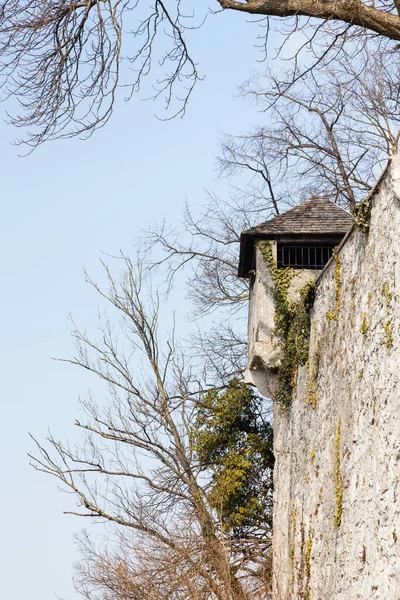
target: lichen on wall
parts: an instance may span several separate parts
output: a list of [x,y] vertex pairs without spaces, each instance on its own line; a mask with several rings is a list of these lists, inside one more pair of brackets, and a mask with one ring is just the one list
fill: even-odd
[[[366,204],[370,213],[368,226],[353,228],[319,278],[311,319],[310,349],[308,361],[297,369],[296,384],[289,411],[274,403],[275,434],[274,513],[274,600],[400,600],[400,302],[400,156],[392,159]],[[365,220],[365,211],[357,218]]]

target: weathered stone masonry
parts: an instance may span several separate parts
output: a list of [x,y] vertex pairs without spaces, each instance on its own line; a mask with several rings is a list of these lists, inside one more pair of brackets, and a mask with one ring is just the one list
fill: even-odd
[[[274,408],[275,446],[274,547],[274,600],[400,600],[400,239],[400,156],[395,156],[391,161],[371,195],[372,202],[371,225],[368,234],[353,227],[340,246],[337,258],[330,261],[318,279],[316,296],[311,316],[310,356],[307,364],[298,370],[291,408],[284,410],[276,402]],[[273,329],[274,312],[268,291],[268,274],[264,273],[258,280],[261,298],[258,302],[257,287],[253,288],[250,322],[251,347],[255,348],[260,331],[270,338],[272,374],[280,360]],[[273,393],[273,380],[250,371],[249,376],[265,390],[265,380]]]

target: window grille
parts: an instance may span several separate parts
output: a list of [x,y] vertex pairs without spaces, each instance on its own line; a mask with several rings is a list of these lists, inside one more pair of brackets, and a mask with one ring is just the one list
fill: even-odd
[[290,267],[296,269],[322,269],[331,257],[334,245],[319,244],[311,245],[305,245],[285,244],[277,243],[277,264],[278,268]]

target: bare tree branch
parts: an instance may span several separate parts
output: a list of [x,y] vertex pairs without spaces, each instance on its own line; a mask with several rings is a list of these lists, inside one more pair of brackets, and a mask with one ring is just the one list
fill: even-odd
[[347,208],[352,208],[370,189],[382,164],[399,149],[400,117],[398,80],[400,72],[397,58],[390,48],[384,48],[371,42],[360,50],[357,57],[342,57],[333,62],[324,61],[306,77],[300,79],[288,88],[287,77],[269,72],[260,85],[253,79],[242,89],[245,96],[256,99],[257,104],[266,115],[267,124],[244,135],[226,137],[222,147],[221,167],[226,173],[255,173],[274,182],[274,192],[279,200],[291,204],[315,194],[327,196]]
[[[179,1],[170,10],[162,0],[155,0],[147,13],[140,12],[141,2],[126,0],[75,0],[71,2],[44,0],[8,0],[1,5],[0,20],[0,65],[1,87],[5,96],[17,95],[22,113],[10,118],[13,125],[30,129],[26,143],[34,147],[45,140],[80,135],[89,135],[97,128],[104,125],[111,116],[121,72],[123,37],[131,36],[131,46],[125,58],[135,66],[136,74],[133,81],[123,82],[130,95],[139,89],[142,79],[152,69],[154,43],[160,29],[164,32],[169,43],[159,61],[169,74],[158,80],[153,97],[163,96],[166,106],[170,107],[174,99],[176,86],[187,85],[183,100],[172,114],[184,114],[188,100],[198,77],[196,65],[190,56],[183,36],[185,16],[181,14]],[[130,32],[123,30],[123,18],[132,16]]]
[[[6,0],[0,4],[0,85],[4,97],[17,96],[20,110],[10,117],[12,123],[27,130],[24,140],[33,148],[46,140],[80,135],[87,136],[106,124],[111,115],[119,86],[127,90],[127,99],[140,89],[144,77],[153,72],[154,80],[152,98],[161,98],[167,111],[167,118],[183,114],[199,76],[196,63],[187,41],[189,30],[201,27],[208,10],[207,3],[195,7],[204,13],[198,17],[187,0],[152,0],[150,4],[138,0]],[[267,18],[263,47],[267,48],[266,38],[273,25],[278,33],[278,54],[285,60],[290,39],[295,45],[289,86],[316,68],[323,61],[347,54],[354,54],[371,39],[389,40],[393,51],[397,52],[396,41],[400,41],[400,17],[395,0],[371,0],[365,3],[358,0],[255,0],[217,0],[218,7]]]
[[[75,498],[77,506],[66,510],[67,514],[93,519],[113,525],[134,553],[135,566],[126,564],[121,557],[109,564],[108,582],[97,580],[104,565],[105,555],[96,552],[96,557],[102,561],[86,572],[81,583],[87,598],[142,598],[160,600],[167,589],[176,591],[178,597],[189,599],[193,591],[210,600],[263,600],[269,594],[259,558],[270,553],[270,526],[254,527],[241,541],[223,527],[208,495],[213,470],[199,463],[193,442],[193,429],[196,412],[210,388],[202,376],[206,369],[199,367],[199,356],[188,358],[184,348],[178,349],[173,332],[168,338],[159,328],[159,300],[148,284],[148,271],[142,263],[136,264],[123,255],[124,271],[117,279],[104,263],[108,289],[104,289],[87,275],[87,280],[117,314],[117,327],[106,317],[100,321],[100,336],[95,341],[73,323],[73,335],[77,343],[77,356],[70,361],[100,378],[109,390],[109,402],[98,402],[90,395],[82,404],[85,416],[75,422],[82,435],[74,447],[63,443],[49,434],[46,445],[35,440],[36,450],[29,455],[35,469],[55,477]],[[126,596],[118,595],[117,588],[108,596],[112,582],[125,588]],[[145,594],[149,573],[157,578]],[[95,551],[91,545],[90,563]],[[116,549],[120,554],[125,549],[120,546]],[[178,580],[177,566],[182,579]]]
[[251,14],[274,16],[278,17],[303,16],[321,19],[325,21],[339,21],[361,27],[395,40],[400,40],[400,21],[397,11],[394,15],[395,2],[370,2],[366,3],[359,0],[340,0],[333,2],[326,0],[248,0],[244,2],[235,0],[218,0],[221,7]]

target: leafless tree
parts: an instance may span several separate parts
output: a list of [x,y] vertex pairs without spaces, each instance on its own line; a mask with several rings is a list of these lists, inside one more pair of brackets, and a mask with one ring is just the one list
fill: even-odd
[[[168,598],[176,600],[211,600],[218,597],[207,579],[209,574],[204,568],[203,548],[199,541],[199,535],[192,531],[191,523],[185,522],[185,528],[177,537],[179,552],[169,549],[146,538],[140,544],[137,539],[121,533],[116,540],[111,551],[105,544],[100,551],[88,534],[84,532],[79,536],[80,548],[83,559],[77,565],[76,589],[88,600],[164,600]],[[270,554],[263,557],[263,563],[257,572],[257,576],[252,578],[253,585],[248,597],[253,598],[269,598],[271,582],[270,563]],[[256,564],[250,565],[250,561],[242,561],[251,570],[256,569]]]
[[[128,97],[139,88],[142,78],[152,67],[155,40],[159,30],[166,34],[167,47],[159,60],[168,72],[165,78],[159,79],[154,92],[155,97],[162,95],[168,107],[172,103],[175,88],[179,83],[187,85],[185,99],[176,112],[183,112],[198,77],[195,64],[190,56],[183,36],[185,28],[181,22],[186,16],[181,14],[180,1],[168,8],[162,0],[156,0],[143,11],[141,2],[126,0],[7,0],[0,3],[0,68],[3,92],[7,96],[14,95],[18,97],[22,113],[11,119],[13,125],[29,128],[28,142],[33,148],[44,140],[83,134],[90,135],[94,129],[105,124],[110,117],[119,80],[122,60],[134,64],[135,72],[134,79],[126,83]],[[123,55],[123,37],[129,35],[133,42],[130,51]],[[131,31],[124,31],[124,25],[129,27]]]
[[[163,269],[169,288],[173,286],[177,277],[180,273],[179,285],[183,285],[193,308],[191,315],[199,324],[198,333],[192,335],[194,353],[204,359],[204,365],[209,381],[225,382],[234,376],[241,376],[244,370],[247,350],[247,321],[248,281],[238,279],[237,272],[239,244],[241,232],[277,214],[278,206],[276,200],[269,197],[266,191],[255,186],[250,194],[248,185],[244,194],[237,190],[227,201],[209,194],[203,210],[196,212],[186,205],[182,219],[178,224],[170,225],[164,221],[160,226],[155,225],[144,234],[149,248],[156,249],[156,258],[152,255],[152,268]],[[204,316],[214,319],[214,325],[205,324]]]
[[246,12],[252,14],[282,17],[294,16],[298,17],[302,16],[315,18],[325,21],[340,21],[352,25],[356,25],[392,39],[400,39],[399,18],[400,7],[397,0],[382,0],[378,2],[362,2],[358,0],[351,2],[317,2],[313,0],[286,0],[282,1],[272,0],[248,0],[244,2],[235,0],[220,0],[221,7]]
[[[199,75],[186,38],[190,29],[200,27],[208,11],[207,4],[195,5],[187,0],[153,0],[149,3],[133,0],[4,0],[0,4],[0,71],[2,75],[2,88],[5,95],[17,95],[21,109],[11,120],[16,126],[28,128],[29,133],[26,141],[34,147],[47,139],[84,134],[89,135],[109,120],[118,86],[126,87],[128,97],[139,89],[144,76],[155,69],[155,96],[163,97],[170,116],[183,113]],[[336,0],[215,0],[216,11],[232,10],[254,15],[264,28],[261,36],[266,44],[270,28],[276,28],[280,34],[280,54],[285,57],[287,41],[291,39],[296,46],[292,70],[286,85],[291,85],[300,75],[318,65],[321,60],[340,54],[344,49],[353,53],[370,38],[390,39],[393,52],[397,52],[396,42],[400,41],[400,22],[398,0]],[[122,69],[124,62],[133,66],[134,77],[128,68]],[[301,57],[305,51],[308,58],[303,65]]]
[[100,325],[100,340],[94,340],[74,325],[73,332],[78,348],[77,357],[67,362],[81,367],[98,377],[108,388],[107,402],[97,401],[91,394],[83,403],[84,418],[75,421],[83,436],[74,447],[58,441],[50,434],[46,445],[37,442],[37,451],[29,455],[35,468],[53,476],[75,497],[78,507],[67,513],[114,525],[120,533],[117,553],[98,552],[86,538],[86,565],[81,572],[80,584],[87,598],[155,600],[167,597],[187,599],[244,600],[263,599],[269,596],[263,582],[264,567],[262,557],[269,554],[270,530],[257,531],[254,542],[249,538],[241,540],[225,531],[208,499],[211,473],[198,463],[192,440],[194,416],[208,388],[202,379],[200,369],[188,359],[183,349],[179,350],[173,331],[169,337],[159,329],[160,305],[157,294],[148,287],[148,272],[141,263],[136,266],[123,256],[124,272],[116,279],[106,265],[109,290],[104,291],[88,277],[89,281],[104,299],[117,312],[117,320],[103,319]]
[[399,90],[400,64],[390,48],[370,42],[355,56],[342,55],[333,62],[325,61],[287,90],[285,74],[277,72],[253,79],[243,87],[243,94],[257,103],[265,123],[242,135],[224,137],[219,163],[222,174],[233,177],[230,195],[225,199],[209,195],[205,208],[197,213],[187,205],[181,222],[172,226],[165,223],[149,231],[149,246],[159,248],[160,256],[155,262],[156,266],[164,265],[170,286],[179,272],[185,270],[184,284],[194,307],[193,315],[197,319],[212,312],[216,323],[208,330],[202,322],[195,347],[206,360],[208,375],[215,374],[218,381],[224,381],[226,374],[243,374],[246,351],[246,323],[248,296],[247,282],[237,278],[240,233],[313,195],[325,195],[349,210],[369,192],[388,157],[399,151],[400,123]]
[[274,182],[275,193],[279,199],[293,204],[314,194],[325,195],[349,210],[368,193],[387,158],[399,151],[400,123],[399,89],[400,63],[390,49],[383,50],[370,43],[354,58],[342,57],[333,62],[322,62],[318,68],[287,90],[284,79],[270,73],[262,80],[262,85],[253,80],[244,87],[244,94],[254,98],[265,115],[267,124],[241,136],[226,138],[222,147],[221,168],[229,173],[238,171],[249,173],[263,183],[264,188]]
[[[246,203],[233,199],[223,202],[219,198],[209,194],[204,210],[195,215],[189,205],[186,205],[181,223],[176,226],[170,226],[163,222],[161,226],[152,228],[146,235],[150,235],[149,246],[153,246],[154,241],[161,245],[164,253],[155,264],[159,267],[164,264],[168,271],[168,281],[188,263],[196,261],[196,271],[187,278],[188,293],[196,308],[195,316],[212,312],[222,307],[234,308],[247,298],[247,287],[236,279],[237,265],[237,243],[243,230],[259,219],[273,214],[273,207],[259,205],[251,207]],[[175,264],[174,258],[179,258],[179,262]]]

